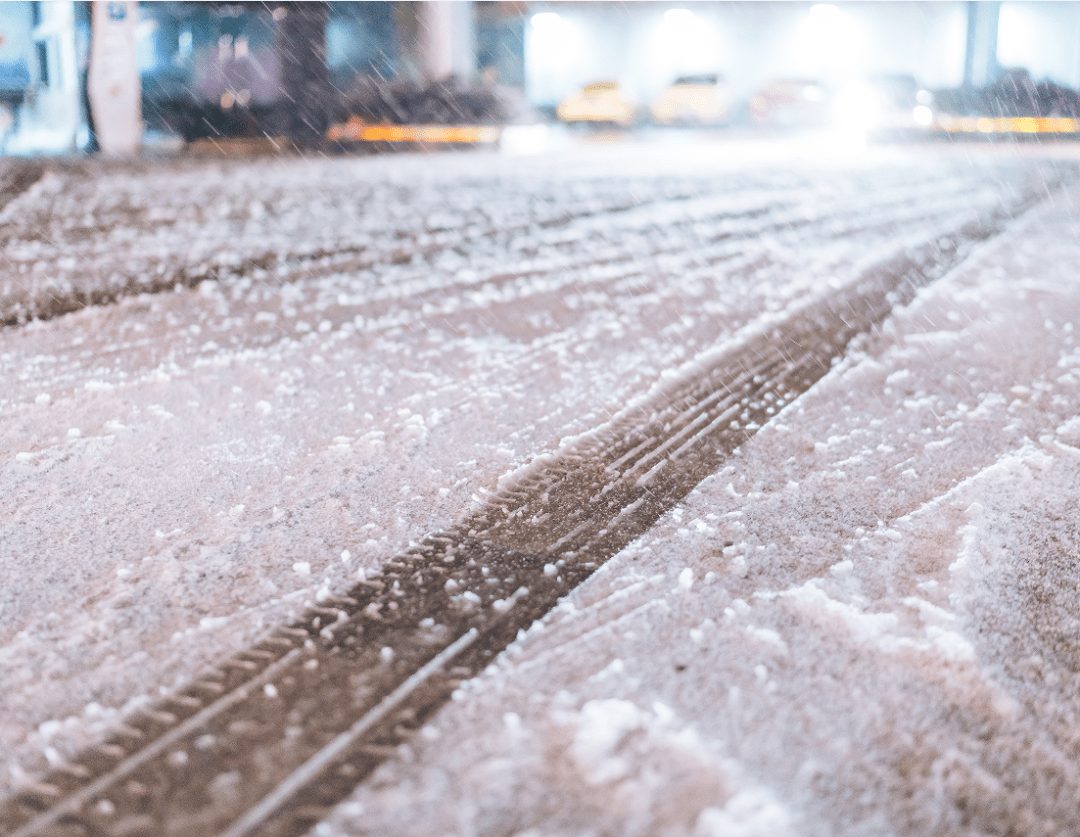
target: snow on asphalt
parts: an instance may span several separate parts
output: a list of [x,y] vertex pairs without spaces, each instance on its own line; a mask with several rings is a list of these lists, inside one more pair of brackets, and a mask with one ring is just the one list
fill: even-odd
[[1076,274],[1080,189],[1074,187],[1020,221],[867,337],[822,382],[791,404],[647,535],[624,550],[511,647],[482,677],[464,685],[433,724],[313,832],[319,835],[695,835],[795,835],[1060,834],[1080,831],[1077,716],[1080,528],[1080,353],[1074,330],[1080,311]]
[[[615,146],[518,160],[483,154],[298,161],[195,162],[52,172],[0,212],[0,315],[17,319],[99,293],[120,301],[0,331],[0,757],[0,793],[99,736],[120,710],[174,687],[424,535],[462,518],[508,472],[598,424],[661,377],[759,317],[820,293],[902,248],[934,239],[1058,176],[1055,163],[1010,157],[880,150],[851,158],[687,145],[678,150]],[[1070,568],[1075,389],[1071,375],[1075,220],[1068,195],[1032,215],[860,345],[860,352],[774,420],[692,498],[600,572],[448,708],[405,760],[391,763],[326,827],[351,833],[709,834],[954,829],[950,818],[1046,778],[1044,796],[1002,806],[1009,816],[1076,825],[1058,805],[1076,791],[1068,767]]]

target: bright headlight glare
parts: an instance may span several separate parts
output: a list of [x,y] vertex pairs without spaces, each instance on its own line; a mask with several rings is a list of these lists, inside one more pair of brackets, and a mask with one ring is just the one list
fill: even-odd
[[912,114],[914,121],[919,125],[926,126],[931,124],[933,120],[933,114],[930,108],[923,105],[919,105],[914,108]]
[[552,29],[560,26],[562,22],[561,18],[557,13],[547,12],[543,12],[533,15],[530,21],[531,25],[539,29]]
[[687,9],[681,8],[674,8],[667,10],[664,14],[665,21],[671,24],[681,25],[683,26],[695,24],[695,16],[693,12]]
[[841,91],[836,100],[835,112],[838,122],[844,127],[854,129],[867,129],[876,124],[880,118],[878,102],[872,90],[862,86],[852,86]]

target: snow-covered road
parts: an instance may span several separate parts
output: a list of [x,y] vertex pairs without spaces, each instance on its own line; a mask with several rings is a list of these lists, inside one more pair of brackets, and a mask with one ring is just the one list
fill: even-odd
[[[897,779],[888,753],[908,746],[891,706],[907,688],[896,652],[976,654],[945,576],[913,568],[905,538],[968,541],[981,529],[953,508],[1003,467],[1031,471],[1032,457],[1049,457],[1048,478],[1067,479],[1069,452],[1023,440],[1066,427],[1075,392],[1050,374],[1071,344],[1068,264],[1075,264],[1075,210],[1057,184],[1072,167],[1023,155],[884,150],[832,157],[686,144],[678,148],[608,147],[519,160],[484,154],[300,161],[200,162],[52,170],[0,212],[0,320],[52,317],[0,331],[0,741],[0,792],[98,737],[119,709],[184,684],[215,659],[244,647],[327,590],[340,591],[419,537],[467,518],[505,473],[564,447],[749,326],[761,327],[917,249],[951,253],[973,225],[1017,211],[1036,196],[1049,198],[860,346],[858,353],[768,424],[721,473],[592,579],[539,631],[511,649],[503,669],[479,680],[418,745],[418,766],[396,761],[334,821],[349,833],[446,833],[451,797],[456,833],[724,833],[723,824],[841,834],[887,822],[897,833],[920,833],[918,793],[960,770],[923,754],[925,781]],[[846,695],[845,735],[794,710],[827,668],[839,684],[848,663],[882,680],[884,695]],[[886,773],[899,801],[842,806]],[[862,662],[832,622],[873,627],[856,651],[887,655]],[[799,664],[779,680],[754,645]],[[503,788],[481,779],[503,763],[515,771]],[[849,727],[865,715],[864,729],[888,741],[869,747]],[[402,788],[430,802],[401,817]],[[915,587],[933,581],[945,592],[919,594]],[[550,821],[552,798],[568,820]],[[65,313],[91,300],[118,302]],[[866,747],[869,768],[849,754]],[[938,827],[952,828],[945,802]]]
[[356,794],[318,834],[714,835],[1069,834],[1079,831],[1076,719],[1078,510],[1080,381],[1074,327],[1080,312],[1076,278],[1078,192],[1075,188],[1028,216],[893,318],[823,381],[783,412],[649,534],[618,555],[463,692],[430,729]]

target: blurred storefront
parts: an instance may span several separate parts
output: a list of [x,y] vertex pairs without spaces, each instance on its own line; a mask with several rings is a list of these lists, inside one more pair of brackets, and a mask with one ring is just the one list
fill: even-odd
[[[1080,2],[694,2],[504,2],[337,2],[331,3],[133,2],[0,2],[0,153],[51,154],[95,150],[93,92],[90,86],[92,7],[130,8],[143,146],[168,145],[200,137],[299,135],[298,120],[316,137],[329,119],[340,119],[356,96],[375,85],[440,83],[509,89],[533,109],[552,112],[565,97],[595,82],[617,83],[622,95],[644,107],[679,78],[711,76],[720,79],[734,112],[775,80],[796,79],[838,87],[852,79],[887,74],[915,79],[924,87],[937,89],[990,85],[1002,70],[1025,68],[1033,79],[1080,89]],[[296,97],[317,101],[319,112],[297,114]]]
[[50,2],[7,2],[0,4],[0,151],[7,154],[52,153],[73,152],[86,145],[88,139],[85,101],[83,96],[90,25],[88,4],[54,0]]

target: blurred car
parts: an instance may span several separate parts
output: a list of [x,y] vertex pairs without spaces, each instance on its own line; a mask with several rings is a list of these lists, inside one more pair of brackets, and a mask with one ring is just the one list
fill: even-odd
[[595,124],[609,124],[626,127],[632,124],[635,116],[635,107],[623,94],[619,83],[614,81],[603,81],[586,85],[580,92],[566,97],[558,106],[556,112],[559,119],[565,122]]
[[1080,92],[1047,79],[1036,83],[1025,68],[1004,68],[993,83],[981,88],[967,86],[936,91],[934,129],[952,136],[984,136],[1007,135],[1034,138],[1057,135],[1075,138],[1080,135]]
[[731,90],[719,75],[713,74],[681,76],[655,100],[650,109],[653,122],[664,125],[719,125],[728,123],[731,102]]
[[1080,92],[1047,79],[1036,83],[1026,68],[1005,68],[1001,72],[996,82],[984,91],[984,96],[991,111],[997,115],[1008,116],[1050,118],[1075,118],[1080,116]]
[[935,95],[941,111],[951,116],[967,116],[995,118],[1022,117],[1039,118],[1080,118],[1080,92],[1046,79],[1036,84],[1025,68],[1004,68],[993,83],[983,88],[965,87],[938,91]]
[[871,135],[890,136],[909,136],[927,133],[934,123],[934,95],[921,86],[913,76],[904,74],[878,74],[844,88],[835,96],[834,116],[839,127],[863,131]]
[[796,78],[776,78],[767,82],[764,87],[751,98],[749,104],[749,113],[751,121],[758,126],[784,129],[825,127],[830,121],[830,97],[828,92],[818,81]]

